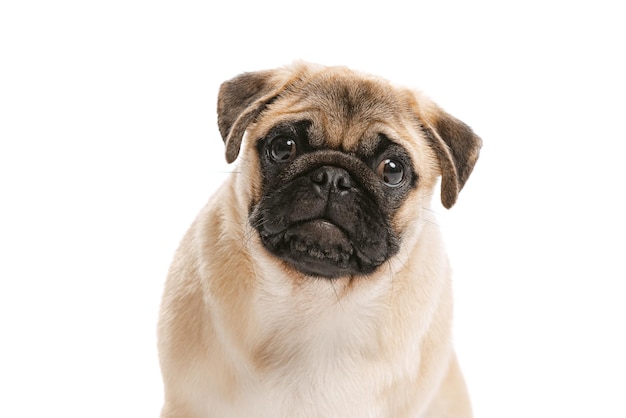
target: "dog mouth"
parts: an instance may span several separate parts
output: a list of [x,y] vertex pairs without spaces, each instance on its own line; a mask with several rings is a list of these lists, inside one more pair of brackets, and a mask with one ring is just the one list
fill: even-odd
[[261,234],[262,241],[275,254],[296,269],[308,275],[330,278],[334,278],[344,275],[357,273],[367,273],[374,269],[370,266],[381,264],[385,260],[370,260],[353,245],[347,233],[338,225],[326,219],[319,218],[296,223],[288,226],[285,230],[274,234]]
[[[399,250],[399,238],[389,224],[390,209],[380,190],[381,185],[369,177],[370,169],[354,162],[351,158],[335,151],[328,151],[329,155],[313,153],[302,157],[320,157],[312,161],[302,160],[298,169],[288,166],[288,175],[272,177],[259,201],[249,208],[249,217],[251,224],[258,232],[263,246],[274,256],[289,267],[305,275],[331,279],[343,277],[368,276]],[[335,162],[331,157],[340,159]]]
[[345,233],[337,226],[326,220],[320,219],[315,219],[290,228],[283,234],[283,238],[294,254],[299,254],[303,256],[322,261],[329,261],[344,264],[353,252],[353,247]]

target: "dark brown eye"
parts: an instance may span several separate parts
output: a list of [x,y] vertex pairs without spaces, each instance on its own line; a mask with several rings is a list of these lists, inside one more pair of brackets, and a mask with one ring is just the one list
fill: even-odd
[[395,187],[400,186],[404,178],[404,168],[401,163],[391,159],[385,159],[379,163],[376,171],[378,175],[387,186],[391,187]]
[[278,136],[271,140],[269,151],[270,157],[276,162],[285,162],[289,161],[295,157],[297,149],[295,140],[288,137]]

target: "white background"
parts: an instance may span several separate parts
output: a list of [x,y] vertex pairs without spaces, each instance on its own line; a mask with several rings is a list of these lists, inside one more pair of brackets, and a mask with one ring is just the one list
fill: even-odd
[[423,90],[448,111],[470,125],[485,140],[482,155],[456,206],[448,212],[435,202],[455,271],[456,343],[478,417],[626,417],[626,302],[624,167],[626,75],[624,13],[617,1],[433,2],[298,2],[7,1],[0,5],[0,417],[157,417],[163,397],[154,336],[162,287],[171,256],[189,223],[229,170],[216,124],[216,93],[221,82],[241,72],[282,66],[296,59],[351,66]]

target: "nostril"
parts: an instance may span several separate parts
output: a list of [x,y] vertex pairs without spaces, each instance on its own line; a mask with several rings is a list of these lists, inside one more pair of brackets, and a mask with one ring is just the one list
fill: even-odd
[[323,168],[317,170],[313,173],[312,174],[310,178],[314,183],[322,185],[327,183],[328,181],[328,176],[325,170]]
[[352,186],[352,182],[348,174],[344,172],[337,175],[334,183],[337,189],[346,190],[350,189]]

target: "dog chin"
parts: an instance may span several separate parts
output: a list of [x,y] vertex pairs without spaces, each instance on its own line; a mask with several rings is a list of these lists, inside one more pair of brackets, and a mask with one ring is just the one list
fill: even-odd
[[341,227],[325,219],[314,219],[291,225],[281,232],[270,236],[262,234],[262,241],[266,248],[293,268],[306,275],[332,279],[344,276],[364,275],[373,272],[384,260],[384,256],[376,260],[371,260],[364,256],[350,240],[347,233],[343,231]]

